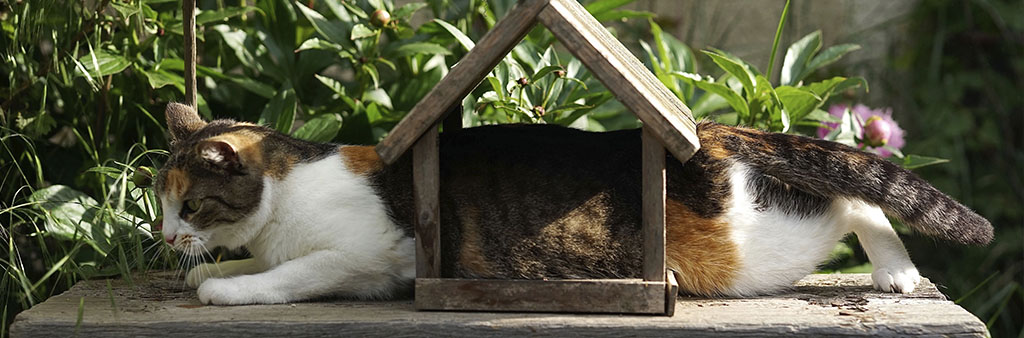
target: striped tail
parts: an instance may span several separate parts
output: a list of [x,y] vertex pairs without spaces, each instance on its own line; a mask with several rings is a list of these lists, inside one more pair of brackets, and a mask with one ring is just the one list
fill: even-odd
[[993,237],[993,227],[986,219],[937,189],[908,170],[872,154],[834,142],[786,134],[770,133],[703,122],[698,128],[703,148],[714,157],[735,157],[762,173],[773,177],[795,188],[811,194],[832,198],[843,197],[857,198],[878,206],[888,215],[899,219],[915,231],[939,238],[960,243],[980,245],[989,243]]

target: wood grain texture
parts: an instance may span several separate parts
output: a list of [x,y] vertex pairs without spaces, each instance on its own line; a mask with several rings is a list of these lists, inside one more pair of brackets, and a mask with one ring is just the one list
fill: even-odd
[[416,222],[414,231],[416,236],[416,272],[417,278],[435,278],[440,276],[440,234],[439,195],[440,183],[438,137],[437,126],[433,126],[426,131],[415,144],[413,151],[413,179],[416,216]]
[[670,317],[675,315],[676,302],[679,292],[679,285],[676,279],[673,271],[666,271],[666,289],[665,315]]
[[470,279],[431,279],[417,278],[416,283],[416,309],[441,310],[506,311],[527,312],[561,312],[608,313],[665,314],[666,282],[650,282],[637,279],[581,280],[492,280]]
[[[290,304],[235,306],[202,306],[196,296],[196,291],[185,287],[180,274],[169,272],[133,274],[133,281],[96,279],[81,281],[66,292],[56,295],[17,315],[11,328],[11,336],[17,338],[44,337],[262,337],[318,337],[333,336],[368,337],[504,337],[527,336],[570,337],[677,337],[741,337],[780,336],[793,337],[856,336],[900,337],[943,336],[986,337],[988,333],[982,321],[944,297],[926,278],[911,295],[873,292],[869,274],[810,275],[785,292],[774,296],[714,299],[693,297],[679,297],[674,317],[642,315],[456,312],[416,311],[411,300],[382,301],[328,300]],[[77,323],[80,304],[82,309],[81,323]]]
[[665,151],[663,146],[654,134],[650,126],[644,125],[642,129],[642,215],[643,249],[643,278],[647,281],[664,281],[666,273],[665,265],[666,225],[665,207],[666,199],[665,162]]
[[551,0],[550,4],[540,14],[539,19],[558,39],[571,52],[611,91],[622,104],[628,108],[643,121],[645,126],[650,126],[653,133],[678,160],[685,162],[699,149],[699,141],[696,135],[696,126],[689,109],[664,87],[636,58],[575,0]]
[[196,0],[183,0],[183,38],[185,47],[184,56],[185,104],[195,108],[197,107],[196,76],[196,66],[197,62],[196,55],[196,39],[195,35],[196,27],[195,16]]
[[516,6],[476,43],[475,47],[466,54],[432,90],[426,94],[404,119],[397,124],[386,138],[377,145],[376,150],[385,163],[391,164],[406,151],[427,128],[438,123],[448,108],[468,95],[529,31],[535,24],[538,13],[547,5],[549,0],[521,0]]

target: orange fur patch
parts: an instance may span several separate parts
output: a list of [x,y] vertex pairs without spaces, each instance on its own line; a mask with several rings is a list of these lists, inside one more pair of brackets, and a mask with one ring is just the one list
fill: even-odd
[[166,177],[166,182],[165,186],[168,191],[168,193],[176,199],[181,200],[184,194],[190,187],[191,183],[186,172],[179,168],[173,168],[168,171]]
[[668,267],[679,272],[678,279],[681,290],[687,293],[708,296],[719,294],[730,286],[739,266],[739,257],[735,245],[730,238],[727,224],[713,219],[702,218],[679,201],[668,199],[666,203],[666,263]]
[[340,150],[347,168],[358,175],[367,175],[381,169],[383,165],[378,155],[372,146],[342,146]]

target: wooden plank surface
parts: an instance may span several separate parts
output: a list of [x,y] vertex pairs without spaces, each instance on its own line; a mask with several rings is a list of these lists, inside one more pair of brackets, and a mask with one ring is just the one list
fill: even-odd
[[413,150],[413,179],[416,214],[416,222],[414,231],[416,236],[416,274],[418,278],[435,278],[440,276],[440,236],[439,195],[440,183],[438,137],[437,127],[433,126],[426,131],[416,143]]
[[666,276],[665,261],[665,225],[666,220],[665,211],[666,191],[665,182],[665,150],[661,143],[654,134],[650,126],[644,125],[642,129],[642,222],[643,244],[643,279],[649,281],[664,281]]
[[620,313],[649,314],[665,314],[666,282],[650,282],[637,279],[621,280],[490,280],[468,279],[438,279],[416,278],[416,298],[415,302],[417,309],[442,310],[545,312]]
[[646,127],[650,125],[653,133],[678,160],[686,162],[699,148],[699,141],[696,135],[696,126],[689,109],[672,94],[615,38],[575,0],[551,0],[548,6],[540,14],[539,19],[605,86],[614,93],[617,99],[641,119]]
[[165,336],[188,337],[315,337],[335,336],[362,337],[504,337],[527,336],[567,337],[587,336],[600,337],[738,337],[783,336],[789,337],[858,336],[890,337],[951,336],[986,337],[988,333],[982,321],[944,297],[926,278],[911,295],[873,292],[869,274],[811,275],[778,295],[747,298],[721,298],[679,297],[673,317],[644,315],[457,312],[416,311],[412,299],[390,301],[326,300],[290,304],[231,306],[203,306],[196,297],[196,290],[185,287],[180,273],[169,271],[149,275],[135,274],[131,283],[124,280],[86,280],[18,315],[11,328],[11,336],[17,338],[44,337],[150,337]]
[[426,129],[438,123],[448,108],[468,95],[529,31],[535,24],[538,13],[547,5],[549,0],[520,0],[517,5],[486,34],[475,45],[448,73],[392,130],[389,134],[375,149],[385,163],[392,163],[405,152]]

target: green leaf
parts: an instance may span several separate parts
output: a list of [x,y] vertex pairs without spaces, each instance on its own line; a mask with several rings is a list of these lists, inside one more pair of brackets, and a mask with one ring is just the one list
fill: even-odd
[[734,91],[724,84],[706,81],[704,80],[694,80],[691,78],[673,73],[675,75],[694,84],[709,94],[717,95],[724,99],[732,108],[742,116],[745,116],[749,114],[749,108],[746,101]]
[[233,51],[235,55],[242,64],[251,69],[260,70],[262,68],[249,48],[244,44],[248,34],[242,30],[234,29],[227,25],[216,25],[211,28],[218,32],[227,46]]
[[393,109],[392,102],[390,97],[386,91],[380,88],[365,91],[361,99],[366,102],[374,102],[383,107],[389,109]]
[[89,244],[102,253],[108,252],[112,246],[109,240],[114,232],[113,227],[105,221],[100,213],[101,210],[97,201],[84,193],[63,185],[55,185],[35,191],[28,199],[32,202],[39,203],[34,206],[46,216],[45,227],[48,233],[66,240],[84,240]]
[[330,21],[314,10],[309,8],[297,1],[295,1],[296,5],[318,33],[319,33],[329,41],[342,45],[349,45],[350,39],[350,35],[347,28],[342,23]]
[[809,62],[804,70],[797,76],[798,80],[802,80],[818,69],[824,67],[837,61],[844,55],[850,52],[862,48],[858,45],[854,44],[842,44],[827,48],[816,56]]
[[195,19],[198,26],[204,25],[208,23],[219,21],[229,18],[241,15],[254,10],[258,10],[258,7],[250,7],[229,7],[216,10],[211,10],[203,11],[197,15]]
[[669,47],[663,38],[664,34],[660,26],[655,23],[653,19],[648,19],[648,21],[654,40],[655,47],[661,64],[660,67],[664,72],[686,71],[682,69],[674,69],[669,53]]
[[341,3],[348,11],[350,13],[364,20],[366,20],[369,18],[365,11],[353,4],[349,1],[341,1]]
[[402,6],[395,10],[392,14],[393,17],[398,19],[407,20],[411,16],[417,11],[428,5],[422,2],[415,2],[413,3],[409,3]]
[[464,33],[456,27],[444,21],[439,19],[435,19],[434,22],[438,24],[453,36],[465,49],[467,51],[471,50],[476,44]]
[[365,38],[373,37],[377,34],[375,30],[363,24],[356,24],[351,31],[350,39],[355,40]]
[[346,91],[343,85],[338,81],[334,79],[317,74],[314,74],[314,77],[319,80],[319,81],[339,95],[343,97],[347,97]]
[[493,90],[501,101],[506,101],[506,91],[499,80],[495,77],[491,76],[488,76],[487,79]]
[[809,90],[801,88],[796,88],[789,86],[779,86],[775,91],[784,108],[794,120],[799,120],[812,111],[822,102],[820,97],[817,96]]
[[611,11],[626,5],[635,1],[636,0],[600,0],[592,2],[586,5],[585,8],[591,15],[597,16],[606,12]]
[[424,42],[413,42],[411,43],[405,43],[394,49],[392,53],[396,56],[407,56],[417,54],[442,55],[450,55],[451,53],[448,49],[434,43]]
[[720,53],[712,51],[702,51],[707,55],[712,58],[712,61],[718,65],[722,69],[733,76],[741,83],[749,98],[752,98],[755,94],[754,88],[755,76],[745,64],[739,61]]
[[149,84],[152,89],[155,89],[170,85],[184,86],[184,80],[181,76],[161,70],[154,71],[144,71],[142,72],[147,78]]
[[843,121],[840,118],[833,116],[827,112],[820,109],[816,109],[811,112],[804,117],[805,120],[816,121],[821,122],[838,123]]
[[360,68],[371,78],[373,84],[372,88],[379,88],[379,74],[377,68],[372,64],[366,63],[368,64],[362,64]]
[[113,74],[119,73],[131,65],[130,61],[124,57],[109,52],[105,50],[97,50],[92,53],[82,56],[79,60],[88,72],[88,75],[94,78],[97,78]]
[[137,7],[132,5],[126,4],[119,2],[115,1],[110,3],[110,4],[120,15],[123,19],[127,19],[136,14],[141,10]]
[[306,122],[292,134],[293,137],[314,142],[330,142],[336,137],[342,126],[342,120],[337,114],[329,113],[316,116]]
[[558,65],[552,65],[550,66],[546,66],[537,71],[536,73],[531,76],[530,81],[532,83],[539,80],[545,76],[549,74],[554,71],[563,69]]
[[821,47],[821,31],[816,31],[807,35],[796,42],[789,47],[785,56],[780,76],[780,81],[782,85],[792,85],[802,80],[801,76],[806,68],[809,61],[812,57]]
[[914,169],[926,166],[944,163],[949,162],[949,160],[940,158],[917,155],[906,155],[903,159],[902,166],[907,169]]
[[261,113],[259,120],[259,124],[268,125],[278,131],[286,134],[290,133],[294,120],[297,107],[297,102],[295,92],[290,86],[286,85],[272,98]]
[[865,92],[869,92],[868,82],[862,77],[853,77],[846,79],[839,83],[833,88],[833,92],[841,92],[848,89],[863,86]]
[[313,37],[303,42],[296,50],[296,52],[307,50],[323,50],[335,52],[340,52],[345,48],[340,45],[314,37]]
[[560,79],[567,81],[574,82],[580,86],[584,91],[588,91],[588,89],[586,85],[582,80],[572,77],[567,76],[563,78]]

